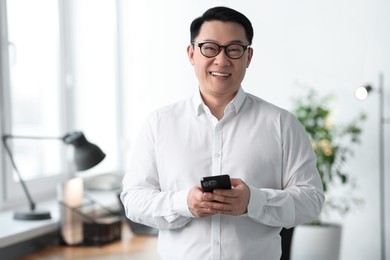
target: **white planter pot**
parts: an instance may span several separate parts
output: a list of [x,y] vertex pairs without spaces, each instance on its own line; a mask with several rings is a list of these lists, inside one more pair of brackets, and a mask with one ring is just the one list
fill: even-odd
[[291,251],[291,260],[339,260],[341,241],[341,233],[342,229],[340,225],[334,224],[325,224],[323,225],[300,225],[295,228],[292,240]]

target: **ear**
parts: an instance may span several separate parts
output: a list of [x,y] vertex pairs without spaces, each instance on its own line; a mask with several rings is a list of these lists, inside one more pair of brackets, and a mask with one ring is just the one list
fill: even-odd
[[251,62],[253,54],[253,48],[248,48],[247,63],[246,67],[248,68]]
[[187,49],[187,53],[189,60],[193,66],[195,62],[194,61],[194,48],[192,44],[191,44],[189,45],[188,45]]

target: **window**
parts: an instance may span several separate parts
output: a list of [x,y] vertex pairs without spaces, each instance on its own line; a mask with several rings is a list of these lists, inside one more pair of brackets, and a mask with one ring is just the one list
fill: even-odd
[[[118,70],[118,58],[116,2],[109,0],[56,1],[50,0],[1,0],[1,29],[2,41],[0,46],[3,54],[2,59],[1,75],[7,75],[1,82],[2,104],[2,134],[10,134],[24,136],[38,136],[59,137],[70,131],[78,130],[83,131],[88,140],[100,146],[107,156],[103,162],[87,172],[92,174],[119,172],[122,170],[119,142],[121,138],[119,114],[121,110],[120,85]],[[37,140],[13,139],[9,141],[17,165],[33,196],[55,191],[56,184],[74,174],[68,158],[68,147],[56,140]],[[26,199],[18,181],[12,171],[9,159],[3,151],[3,188],[7,199]]]
[[89,172],[111,172],[117,169],[120,163],[119,148],[118,144],[121,139],[121,122],[118,118],[122,110],[121,103],[121,87],[120,85],[118,45],[117,12],[115,1],[109,0],[83,0],[76,3],[72,10],[72,30],[74,66],[74,108],[75,110],[74,125],[76,129],[83,129],[88,139],[99,145],[107,155],[106,159],[96,167],[92,168]]
[[[58,2],[49,0],[30,1],[26,0],[8,0],[7,4],[8,32],[8,54],[10,78],[10,94],[11,130],[14,135],[31,136],[43,136],[48,135],[59,136],[63,130],[60,122],[61,116],[60,83],[60,59]],[[58,175],[63,167],[61,163],[62,150],[57,142],[47,141],[12,140],[12,147],[16,162],[25,180],[30,180],[49,176]]]

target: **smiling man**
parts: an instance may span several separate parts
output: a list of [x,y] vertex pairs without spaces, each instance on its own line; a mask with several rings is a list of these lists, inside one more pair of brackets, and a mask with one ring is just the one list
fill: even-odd
[[[131,166],[124,178],[121,196],[128,217],[133,220],[159,229],[158,251],[162,259],[254,259],[277,260],[281,255],[280,229],[312,221],[319,215],[324,199],[321,182],[316,166],[316,158],[305,130],[292,114],[244,91],[241,85],[253,55],[252,43],[253,28],[246,16],[232,9],[224,7],[214,7],[193,21],[190,28],[191,42],[186,50],[199,82],[197,92],[190,98],[162,108],[152,113],[146,121],[137,143]],[[212,192],[203,192],[199,181],[204,177],[230,174],[231,189],[216,189]]]
[[195,72],[199,81],[199,87],[204,103],[210,108],[211,112],[217,119],[221,119],[225,108],[229,102],[233,99],[237,92],[245,75],[246,70],[249,66],[253,54],[253,50],[250,46],[250,42],[246,36],[245,29],[238,23],[215,20],[205,21],[198,29],[199,23],[193,22],[191,29],[198,32],[198,35],[192,39],[192,43],[187,50],[190,60],[195,69]]

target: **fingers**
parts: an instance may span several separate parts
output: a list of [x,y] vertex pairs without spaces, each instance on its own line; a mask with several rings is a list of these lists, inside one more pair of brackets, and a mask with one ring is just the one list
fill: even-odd
[[216,190],[212,193],[207,192],[203,192],[199,187],[193,187],[190,191],[188,195],[187,200],[188,207],[192,214],[196,217],[203,217],[212,215],[216,214],[237,215],[242,215],[247,211],[247,207],[249,202],[250,193],[249,188],[241,179],[236,179],[232,178],[231,181],[232,185],[232,189],[228,190]]
[[208,213],[217,214],[227,214],[230,212],[232,212],[232,206],[233,205],[224,203],[216,202],[204,202],[204,208],[208,210],[207,211]]
[[215,214],[211,207],[204,203],[208,201],[203,198],[204,193],[202,191],[199,187],[193,187],[188,194],[187,199],[187,204],[190,211],[195,217],[202,217],[209,216]]
[[213,205],[214,212],[220,214],[237,215],[241,215],[247,212],[247,207],[249,203],[250,195],[250,191],[248,185],[240,179],[236,179],[232,178],[231,180],[232,186],[232,190],[216,190],[212,193],[214,194],[213,200],[225,205],[219,205],[217,206]]
[[201,206],[202,208],[207,210],[207,213],[212,214],[218,214],[235,215],[234,213],[236,210],[236,206],[238,203],[238,197],[232,194],[222,195],[217,195],[218,192],[215,189],[214,193],[203,193],[202,198],[204,199]]

